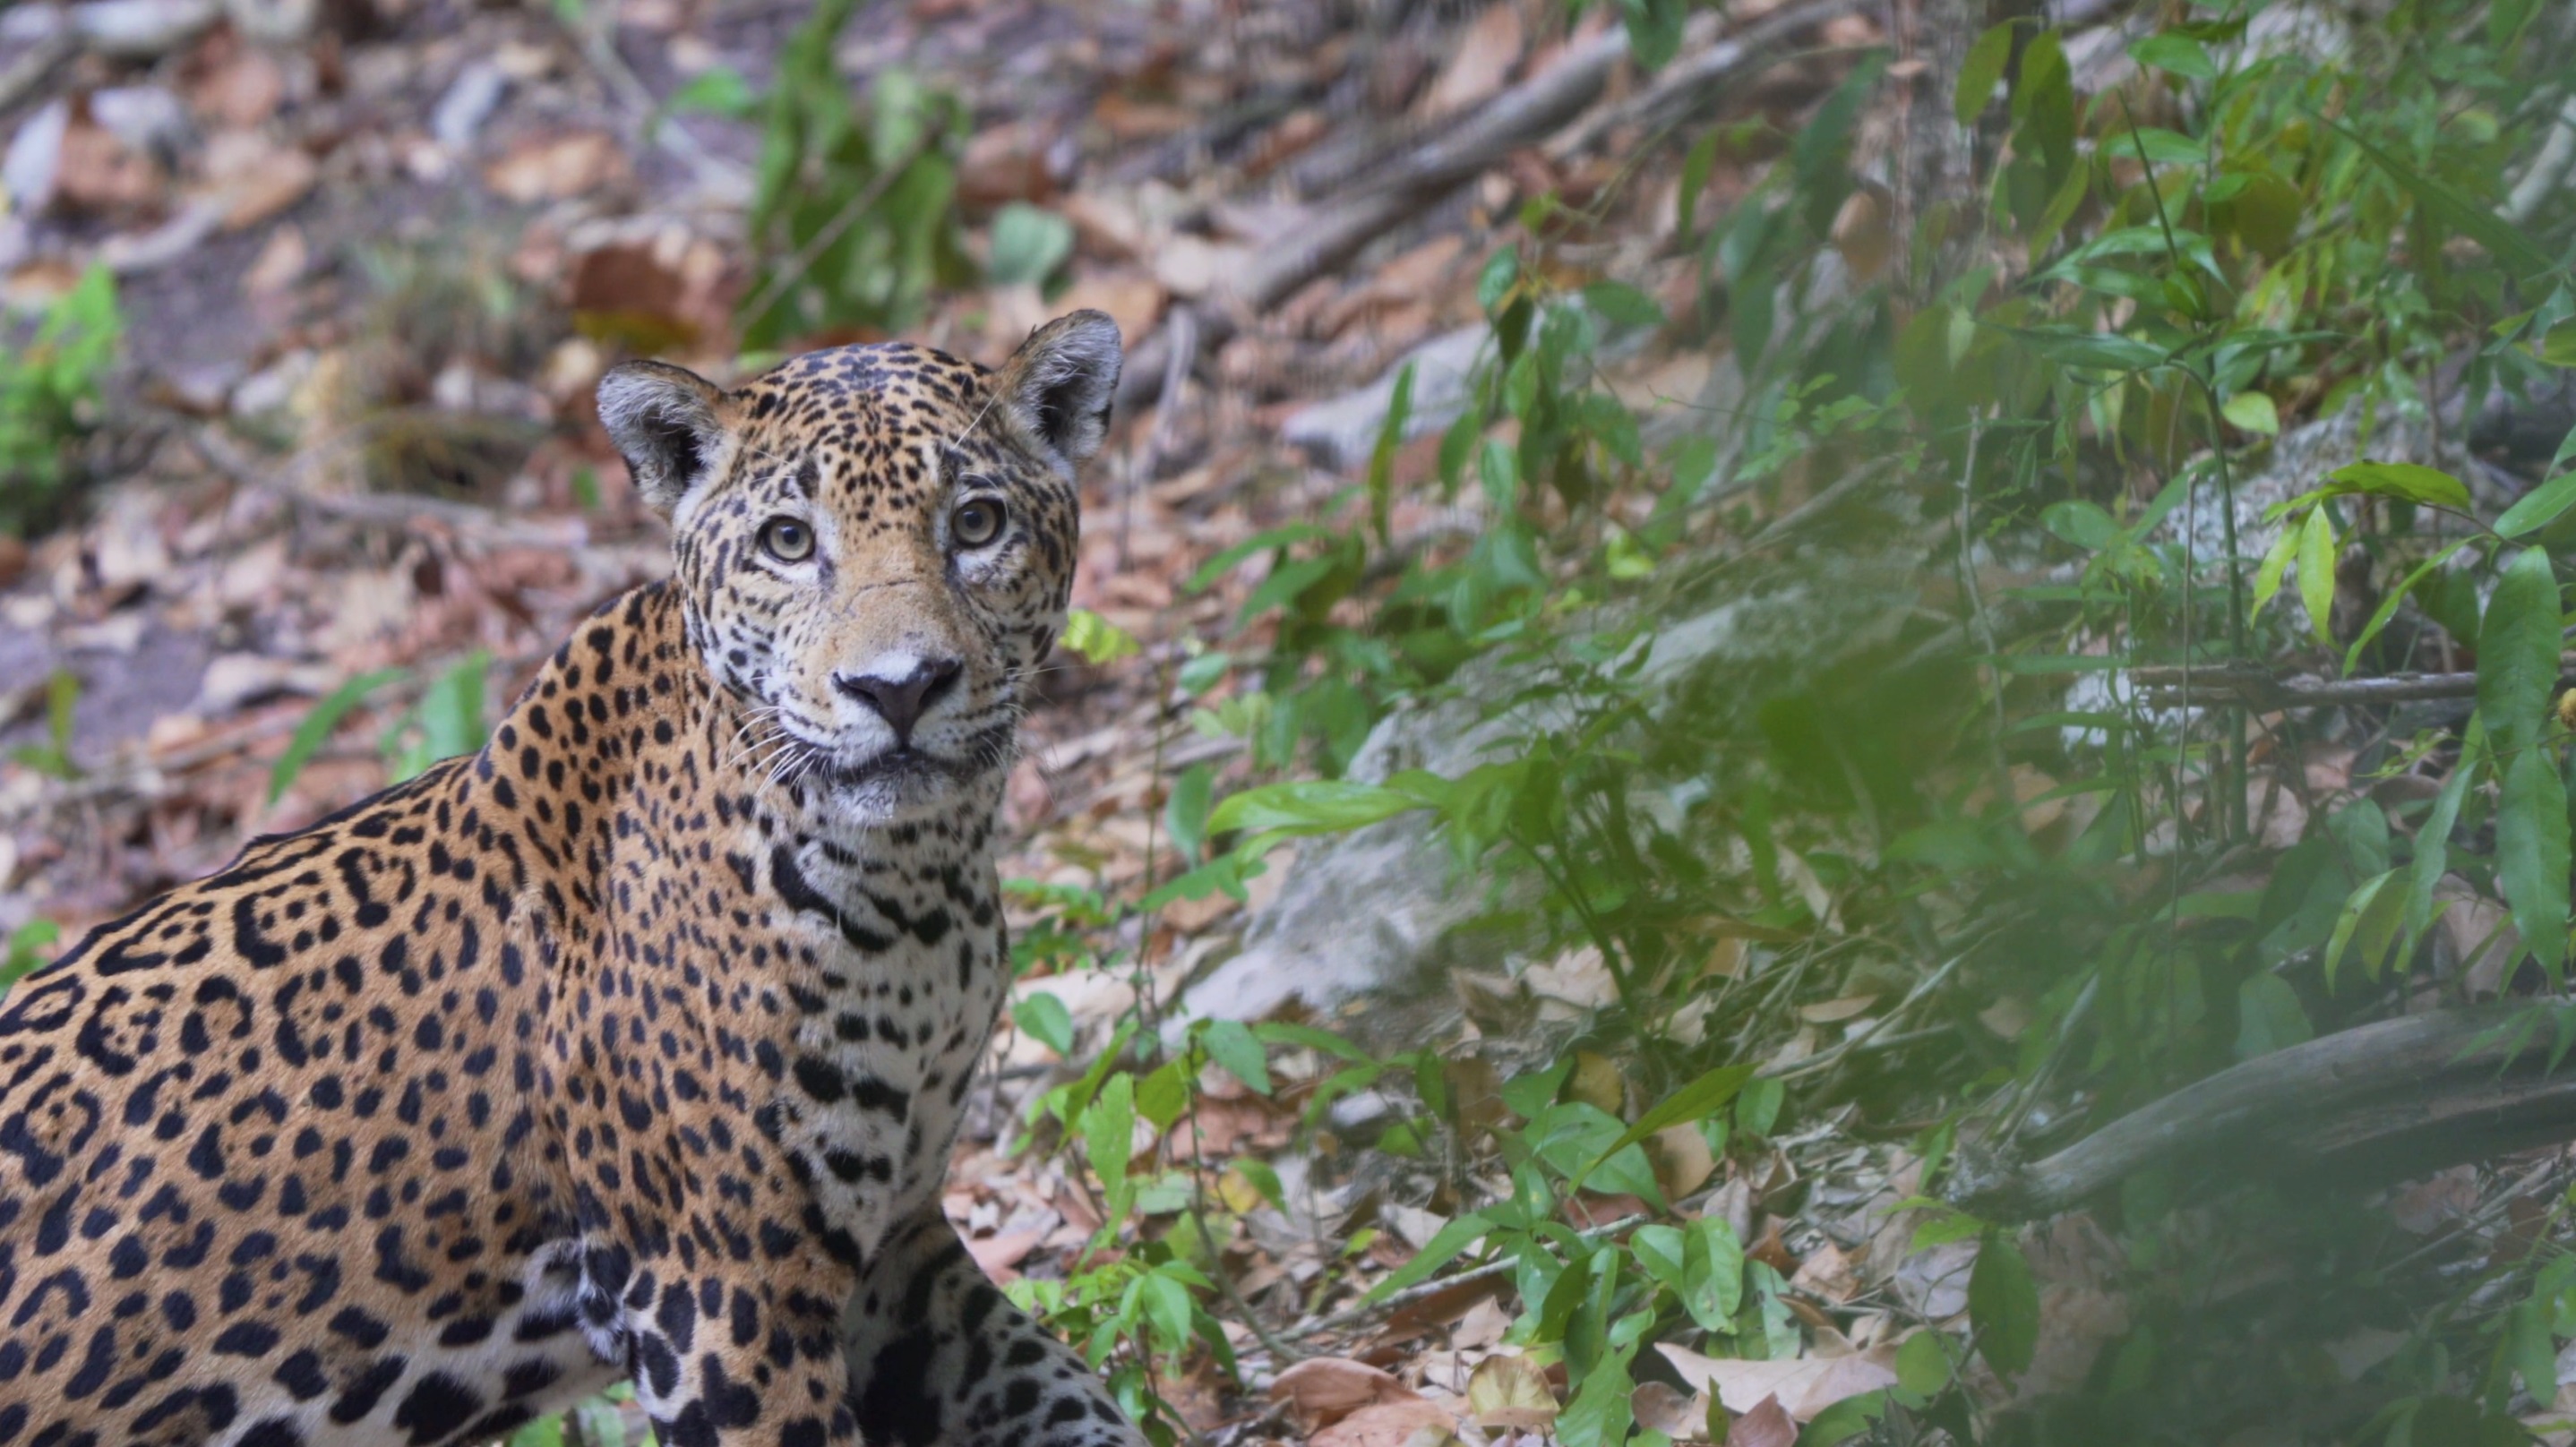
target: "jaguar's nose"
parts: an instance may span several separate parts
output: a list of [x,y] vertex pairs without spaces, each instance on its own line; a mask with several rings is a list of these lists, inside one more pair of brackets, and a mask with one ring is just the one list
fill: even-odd
[[963,668],[959,659],[948,657],[924,658],[906,653],[880,658],[863,671],[834,673],[833,684],[839,692],[875,710],[894,732],[899,746],[909,746],[913,729],[923,714],[952,689]]

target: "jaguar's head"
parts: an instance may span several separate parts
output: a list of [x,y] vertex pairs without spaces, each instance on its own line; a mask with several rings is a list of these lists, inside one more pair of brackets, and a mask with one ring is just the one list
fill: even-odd
[[599,412],[645,499],[670,519],[689,636],[715,681],[742,705],[741,767],[822,795],[836,812],[862,823],[889,822],[938,808],[1007,768],[1030,677],[1061,630],[1077,552],[1076,468],[1101,446],[1122,362],[1120,334],[1105,314],[1082,310],[1043,326],[997,371],[910,344],[854,345],[801,356],[729,393],[675,365],[630,361],[599,384]]

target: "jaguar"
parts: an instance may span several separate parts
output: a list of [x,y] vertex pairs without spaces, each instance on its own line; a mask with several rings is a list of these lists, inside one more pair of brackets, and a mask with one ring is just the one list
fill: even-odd
[[598,385],[599,419],[674,540],[670,575],[609,600],[575,628],[497,723],[487,745],[298,831],[253,840],[230,866],[103,924],[0,1004],[0,1447],[321,1447],[484,1443],[626,1378],[665,1446],[1140,1447],[1098,1376],[983,1278],[940,1208],[943,1171],[1010,974],[994,855],[1001,797],[1035,674],[1063,627],[1077,551],[1076,471],[1102,444],[1123,355],[1115,324],[1086,310],[1042,326],[996,370],[903,342],[803,354],[730,391],[668,363],[625,362]]

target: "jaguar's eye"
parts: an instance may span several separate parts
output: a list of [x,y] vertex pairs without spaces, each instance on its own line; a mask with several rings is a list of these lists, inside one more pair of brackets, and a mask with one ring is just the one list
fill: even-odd
[[961,547],[980,548],[994,541],[1003,531],[1006,513],[1001,502],[988,496],[965,500],[954,511],[951,521],[952,536]]
[[798,519],[787,517],[776,517],[764,524],[759,536],[762,547],[775,558],[788,562],[799,562],[809,557],[814,549],[814,536],[809,526]]

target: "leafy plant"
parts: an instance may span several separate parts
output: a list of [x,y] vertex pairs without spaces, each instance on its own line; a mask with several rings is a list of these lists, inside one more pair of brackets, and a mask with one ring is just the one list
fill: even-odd
[[0,477],[9,481],[0,491],[0,530],[23,535],[49,527],[58,516],[68,487],[78,476],[74,445],[96,424],[102,378],[115,362],[123,328],[113,277],[104,266],[93,266],[48,309],[30,340],[0,350]]
[[751,236],[770,263],[742,307],[743,346],[755,350],[774,348],[787,339],[839,331],[891,333],[914,325],[933,286],[972,279],[954,207],[956,166],[971,119],[960,99],[894,67],[876,73],[859,100],[839,71],[834,45],[856,9],[855,0],[822,0],[781,50],[775,84],[761,103],[762,145],[747,222]]

